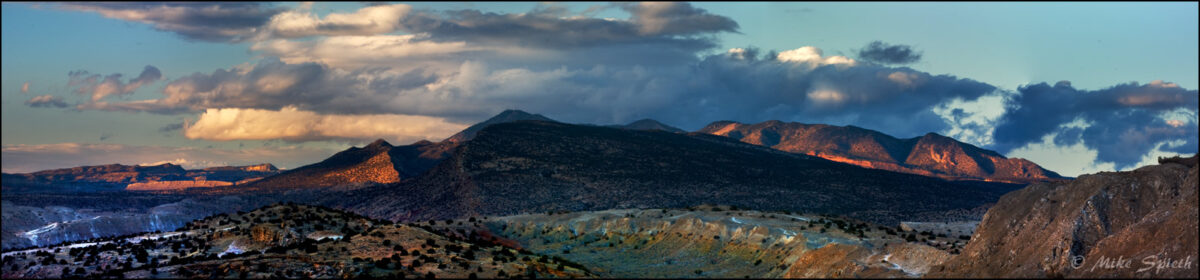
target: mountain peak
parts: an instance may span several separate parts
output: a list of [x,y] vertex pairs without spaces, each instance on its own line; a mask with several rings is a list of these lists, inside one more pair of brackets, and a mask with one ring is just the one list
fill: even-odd
[[392,147],[392,145],[383,139],[377,139],[365,147],[363,148],[380,147],[388,147],[388,148]]
[[652,119],[647,118],[632,122],[626,125],[617,127],[628,129],[643,130],[660,130],[670,132],[687,132],[683,130],[663,123]]
[[533,114],[519,110],[513,109],[509,109],[484,121],[471,126],[444,140],[447,141],[457,143],[464,142],[473,138],[477,132],[486,127],[495,124],[512,122],[526,120],[534,120],[555,122],[554,120],[539,114]]

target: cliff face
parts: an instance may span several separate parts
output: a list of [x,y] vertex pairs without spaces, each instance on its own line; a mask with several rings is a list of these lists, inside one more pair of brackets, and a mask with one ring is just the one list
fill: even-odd
[[1007,158],[993,151],[987,150],[943,136],[931,133],[916,138],[900,139],[872,130],[851,126],[844,127],[818,124],[786,123],[779,121],[770,121],[754,124],[745,124],[728,121],[721,121],[710,124],[697,132],[732,138],[747,143],[770,147],[782,151],[812,155],[835,161],[857,165],[863,167],[951,179],[963,179],[1021,183],[1058,180],[1062,177],[1027,160],[1016,158]]
[[1016,278],[1041,277],[1085,277],[1189,278],[1197,275],[1198,210],[1196,157],[1185,160],[1175,160],[1126,172],[1107,172],[1082,176],[1068,183],[1034,184],[1006,195],[988,211],[974,236],[961,255],[949,261],[929,275],[933,277],[993,277]]

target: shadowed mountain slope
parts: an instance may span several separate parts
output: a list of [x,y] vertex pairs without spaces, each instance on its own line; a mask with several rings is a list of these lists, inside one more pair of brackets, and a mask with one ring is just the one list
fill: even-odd
[[1025,159],[1007,158],[1000,154],[933,133],[914,138],[900,139],[872,130],[851,126],[835,126],[818,124],[787,123],[779,121],[770,121],[754,124],[745,124],[728,121],[713,122],[697,132],[729,137],[740,141],[794,153],[806,154],[865,167],[943,178],[1025,183],[1063,179],[1059,174],[1045,169]]
[[698,134],[685,135],[658,131],[643,131],[536,121],[522,121],[491,126],[479,132],[474,140],[462,143],[451,157],[412,181],[357,190],[326,202],[374,217],[401,220],[442,219],[484,214],[493,215],[564,210],[599,210],[621,208],[685,207],[704,203],[733,205],[753,209],[761,208],[849,215],[869,220],[893,223],[902,218],[913,218],[923,213],[972,208],[992,202],[1012,187],[1008,185],[965,185],[933,178],[864,168],[742,143],[723,137]]

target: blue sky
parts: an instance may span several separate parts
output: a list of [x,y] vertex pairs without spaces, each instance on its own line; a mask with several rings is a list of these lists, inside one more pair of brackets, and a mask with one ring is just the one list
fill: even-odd
[[[221,15],[203,15],[206,4],[77,5],[2,3],[2,87],[4,173],[92,164],[176,162],[189,167],[270,162],[289,169],[314,162],[346,147],[381,137],[399,145],[421,139],[440,140],[465,126],[512,107],[570,122],[621,123],[649,117],[693,131],[716,119],[757,122],[771,119],[868,127],[903,138],[937,132],[1012,156],[1028,158],[1065,175],[1134,168],[1160,155],[1196,152],[1198,41],[1197,3],[741,3],[707,2],[654,5],[594,3],[386,3],[376,10],[361,3],[226,4]],[[873,41],[908,48],[921,56],[912,63],[888,63],[864,60],[862,51]],[[734,57],[734,48],[761,50],[756,58]],[[1033,120],[1057,120],[1043,129],[1020,129]],[[1102,107],[1092,97],[1101,95],[1122,106]],[[144,73],[155,78],[133,87],[135,78]],[[112,85],[129,87],[129,92],[101,90]],[[1046,101],[1079,106],[1049,107]],[[192,13],[209,17],[172,17]],[[144,71],[149,64],[162,75]]]

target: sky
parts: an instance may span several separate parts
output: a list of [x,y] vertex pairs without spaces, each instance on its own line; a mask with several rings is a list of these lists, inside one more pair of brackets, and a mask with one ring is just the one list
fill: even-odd
[[416,3],[6,3],[2,3],[1,94],[3,172],[22,172],[87,165],[177,163],[189,168],[269,162],[286,169],[316,162],[340,150],[381,138],[395,144],[440,140],[504,110],[518,109],[570,123],[619,124],[649,117],[691,132],[719,119],[753,123],[770,120],[859,126],[907,139],[935,132],[1012,157],[1027,158],[1065,176],[1136,168],[1154,162],[1157,156],[1197,153],[1198,3],[901,3],[728,3],[724,2]]

